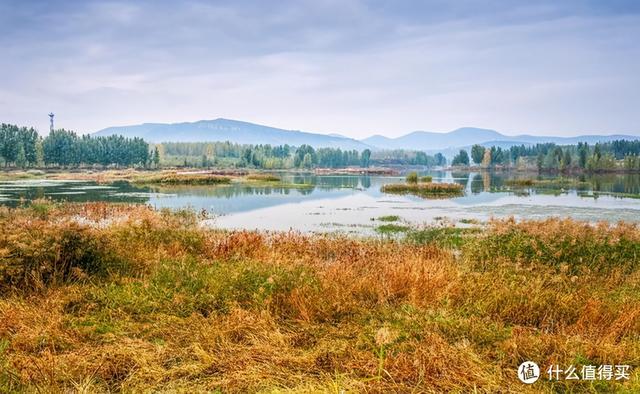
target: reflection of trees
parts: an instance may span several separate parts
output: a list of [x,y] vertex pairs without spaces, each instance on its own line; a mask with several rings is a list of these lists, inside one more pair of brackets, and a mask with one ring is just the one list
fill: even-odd
[[486,171],[481,172],[483,173],[467,172],[452,172],[450,178],[445,175],[441,178],[461,185],[466,188],[469,188],[473,194],[477,194],[483,191],[491,191],[491,188],[493,180],[493,174]]
[[478,174],[474,174],[471,181],[470,187],[471,191],[473,194],[477,194],[483,191],[484,189],[483,179],[482,175]]
[[292,189],[303,195],[309,195],[316,187],[312,185],[307,185],[303,187],[295,186],[261,186],[239,185],[221,185],[219,186],[193,186],[159,187],[155,188],[154,191],[164,193],[179,193],[183,192],[190,195],[201,197],[232,198],[247,195],[270,195],[274,194],[289,195]]
[[623,181],[625,193],[627,193],[640,194],[640,175],[638,174],[628,174],[624,176],[624,180]]
[[[489,172],[488,171],[484,171],[482,174],[483,186],[484,191],[490,191],[491,189],[491,182],[492,178]],[[498,179],[497,177],[496,180]]]
[[616,193],[640,194],[640,174],[594,174],[592,175],[586,176],[585,181],[591,183],[594,191],[598,191]]
[[453,182],[461,185],[466,188],[467,184],[469,180],[470,174],[466,172],[452,172]]
[[291,182],[297,184],[314,185],[317,187],[326,189],[343,188],[357,188],[365,177],[367,178],[370,186],[370,182],[369,177],[346,175],[316,176],[314,175],[294,175]]
[[364,189],[367,189],[371,187],[371,177],[369,176],[362,176],[360,179],[361,184]]

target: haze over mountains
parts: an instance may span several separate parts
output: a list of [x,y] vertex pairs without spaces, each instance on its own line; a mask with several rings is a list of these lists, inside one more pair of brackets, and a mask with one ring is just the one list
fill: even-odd
[[591,144],[619,139],[636,139],[640,137],[629,135],[584,135],[572,137],[539,136],[527,135],[507,136],[494,130],[468,127],[461,128],[446,133],[415,131],[400,137],[392,138],[375,135],[360,141],[337,134],[323,134],[281,129],[240,121],[218,118],[220,119],[168,124],[154,123],[146,123],[138,125],[106,128],[95,133],[98,137],[119,134],[128,137],[140,137],[149,142],[198,142],[227,141],[243,144],[263,144],[280,145],[287,144],[295,146],[307,144],[317,148],[324,147],[363,150],[368,148],[373,150],[396,149],[422,150],[429,152],[466,148],[474,144],[489,146],[495,145],[507,148],[513,145],[553,142],[560,145],[573,144],[584,142]]

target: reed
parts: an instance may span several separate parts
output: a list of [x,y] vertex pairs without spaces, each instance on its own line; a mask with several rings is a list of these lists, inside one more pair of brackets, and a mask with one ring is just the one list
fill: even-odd
[[425,198],[444,198],[455,197],[463,195],[464,186],[454,183],[407,183],[405,184],[388,184],[382,186],[381,191],[385,193],[396,194],[410,194]]
[[557,178],[555,179],[517,179],[505,180],[504,184],[507,186],[516,187],[524,187],[547,188],[555,189],[568,188],[572,188],[582,190],[587,189],[591,187],[591,183],[577,179],[569,178]]
[[480,229],[409,229],[406,240],[238,231],[230,232],[203,228],[193,212],[156,211],[144,206],[95,203],[87,204],[51,204],[44,208],[0,208],[0,381],[0,392],[393,392],[639,392],[640,377],[634,368],[631,381],[565,381],[553,383],[543,379],[527,387],[516,378],[516,368],[523,360],[535,360],[543,369],[551,363],[564,365],[625,363],[637,368],[640,357],[640,230],[634,225],[592,225],[569,220],[523,221],[495,221]]
[[174,173],[165,173],[155,174],[148,176],[144,176],[138,177],[133,180],[134,183],[145,184],[176,185],[211,185],[230,184],[232,179],[230,177],[210,174],[202,173],[186,174]]
[[273,182],[280,182],[281,178],[275,175],[270,174],[258,173],[254,173],[256,174],[251,174],[246,177],[246,179],[254,181]]

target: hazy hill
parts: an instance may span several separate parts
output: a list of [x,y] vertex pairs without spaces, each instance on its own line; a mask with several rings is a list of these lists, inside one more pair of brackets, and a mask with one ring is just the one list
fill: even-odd
[[493,130],[465,127],[447,133],[443,133],[422,131],[416,131],[397,138],[389,138],[382,136],[376,135],[361,141],[377,148],[394,149],[408,149],[433,150],[460,147],[492,140],[501,140],[507,138],[503,135]]
[[553,142],[560,145],[575,144],[579,142],[587,142],[591,144],[619,139],[636,139],[640,137],[628,135],[589,135],[566,137],[520,135],[510,136],[502,134],[495,130],[469,127],[460,128],[449,132],[437,132],[417,131],[395,138],[375,135],[360,141],[337,134],[322,134],[281,129],[245,122],[220,118],[220,119],[170,124],[152,123],[119,127],[112,127],[99,131],[96,135],[120,134],[129,137],[141,137],[150,142],[188,142],[227,141],[244,144],[265,144],[278,145],[287,144],[295,146],[306,144],[316,147],[329,147],[345,149],[355,149],[361,151],[367,148],[374,149],[400,149],[421,150],[431,153],[440,152],[454,152],[458,149],[467,148],[475,144],[490,146],[494,145],[508,148],[513,145]]
[[355,149],[360,151],[371,147],[357,140],[335,135],[328,135],[281,129],[245,122],[220,118],[213,120],[204,120],[193,122],[166,124],[147,123],[139,125],[105,128],[94,135],[103,136],[118,134],[128,137],[141,137],[150,142],[187,142],[228,141],[243,144],[263,144],[280,145],[287,144],[297,146],[307,144],[316,147],[329,147],[345,149]]

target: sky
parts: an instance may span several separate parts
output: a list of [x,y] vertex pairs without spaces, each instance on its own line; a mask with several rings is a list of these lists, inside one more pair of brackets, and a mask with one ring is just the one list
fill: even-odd
[[317,0],[281,1],[248,0],[224,1],[76,1],[0,0],[0,122],[32,126],[44,133],[48,128],[48,112],[56,113],[56,126],[87,134],[107,127],[153,122],[168,123],[220,118],[235,119],[283,128],[362,138],[375,134],[396,137],[415,130],[447,131],[466,126],[490,128],[512,135],[523,133],[560,136],[622,133],[640,135],[640,0],[577,1],[506,1],[436,0],[414,1]]

